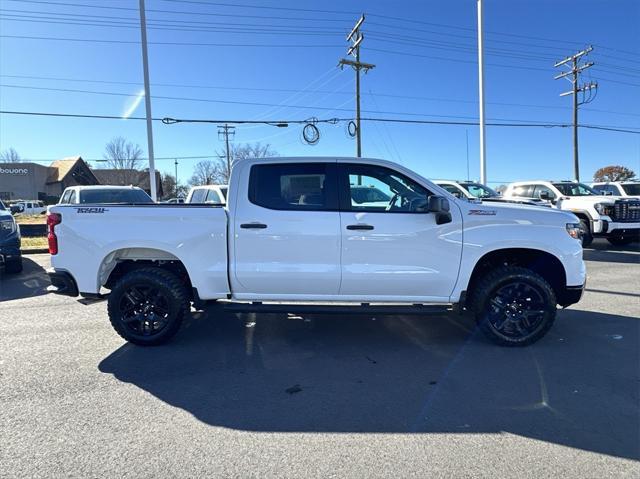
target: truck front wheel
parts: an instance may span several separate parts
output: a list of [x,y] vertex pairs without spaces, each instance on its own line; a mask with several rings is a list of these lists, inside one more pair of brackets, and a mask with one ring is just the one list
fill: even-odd
[[585,219],[580,219],[580,223],[582,231],[582,246],[587,247],[591,245],[593,241],[593,234],[591,231],[589,222]]
[[108,297],[108,312],[110,321],[113,327],[120,336],[129,342],[139,345],[146,346],[158,345],[167,342],[177,333],[183,319],[190,310],[190,304],[184,287],[179,279],[172,273],[159,268],[149,267],[134,270],[124,275],[116,284]]
[[555,320],[557,301],[553,290],[547,281],[539,275],[529,269],[513,266],[505,266],[493,270],[480,279],[471,296],[471,306],[479,326],[487,337],[498,344],[508,346],[525,346],[535,342],[546,334]]

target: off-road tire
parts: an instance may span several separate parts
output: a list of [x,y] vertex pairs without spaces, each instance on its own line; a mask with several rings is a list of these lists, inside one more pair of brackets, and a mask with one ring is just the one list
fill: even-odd
[[[108,297],[108,313],[111,324],[117,333],[124,339],[131,343],[142,346],[153,346],[165,343],[171,339],[178,331],[183,320],[190,313],[190,301],[185,287],[178,277],[168,271],[154,267],[135,269],[118,280]],[[125,312],[121,309],[126,294],[131,292],[131,288],[138,288],[147,289],[158,291],[157,297],[162,295],[163,306],[167,311],[167,316],[162,318],[164,325],[161,330],[147,335],[136,333],[125,321]],[[155,324],[160,322],[146,321],[145,325],[152,330]],[[144,307],[143,300],[136,308]],[[144,331],[145,326],[140,324],[139,327]]]
[[15,274],[19,273],[23,271],[23,264],[22,257],[17,258],[19,259],[12,260],[5,263],[5,272],[9,274]]
[[583,248],[590,246],[593,241],[593,235],[591,231],[589,222],[584,219],[580,219],[580,224],[582,231],[582,244]]
[[[497,344],[505,346],[524,346],[534,343],[545,335],[553,325],[556,316],[557,304],[555,293],[547,281],[536,273],[526,268],[514,266],[502,266],[488,273],[478,281],[470,297],[470,307],[480,328],[487,337]],[[498,309],[494,304],[496,293],[511,285],[524,284],[531,288],[541,300],[535,302],[540,304],[538,310],[543,311],[535,321],[539,321],[531,331],[518,337],[505,334],[497,329],[492,320],[496,317],[501,317]]]

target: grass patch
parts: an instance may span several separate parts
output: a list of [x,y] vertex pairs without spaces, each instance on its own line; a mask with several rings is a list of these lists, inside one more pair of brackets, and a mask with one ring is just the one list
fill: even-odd
[[46,224],[46,215],[24,215],[18,214],[13,216],[18,224]]
[[48,241],[46,237],[22,237],[21,249],[31,249],[48,248]]

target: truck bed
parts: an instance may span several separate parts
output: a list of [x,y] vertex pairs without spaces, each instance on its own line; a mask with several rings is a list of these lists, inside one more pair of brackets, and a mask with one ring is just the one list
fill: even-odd
[[228,264],[227,241],[227,213],[223,207],[215,205],[142,204],[138,205],[106,204],[58,205],[49,208],[49,213],[61,214],[61,223],[54,227],[58,243],[58,254],[52,256],[52,267],[72,271],[80,293],[97,294],[114,267],[121,261],[142,261],[149,259],[172,261],[180,261],[189,272],[192,284],[203,299],[225,298],[229,292],[227,269]]

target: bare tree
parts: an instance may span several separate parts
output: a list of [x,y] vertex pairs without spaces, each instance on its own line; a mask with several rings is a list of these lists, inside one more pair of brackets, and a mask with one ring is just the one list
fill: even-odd
[[[248,143],[243,145],[231,145],[230,149],[231,169],[236,162],[251,158],[263,158],[279,155],[276,151],[272,149],[270,144],[264,144],[259,143],[251,144]],[[226,151],[217,151],[216,153],[219,157],[215,162],[218,174],[216,179],[219,184],[227,184],[230,176],[230,172],[227,164]]]
[[209,160],[204,160],[199,162],[195,165],[193,174],[189,182],[191,185],[196,186],[211,184],[216,184],[219,177],[219,174],[216,162]]
[[118,136],[111,139],[105,146],[104,158],[112,169],[122,170],[122,179],[123,184],[128,184],[136,182],[139,176],[138,171],[143,167],[144,161],[142,160],[143,152],[139,145],[128,141],[123,137]]
[[14,148],[11,147],[6,150],[0,152],[0,161],[7,162],[11,163],[20,162],[21,159],[19,154],[18,153]]

